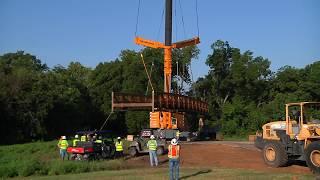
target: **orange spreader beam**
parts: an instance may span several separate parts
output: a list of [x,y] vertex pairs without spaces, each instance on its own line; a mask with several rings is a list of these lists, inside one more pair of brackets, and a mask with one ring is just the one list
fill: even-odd
[[181,41],[174,43],[170,46],[165,46],[163,43],[151,40],[145,39],[140,37],[136,37],[135,40],[135,42],[136,44],[152,48],[156,48],[156,49],[160,48],[164,49],[164,93],[170,93],[171,85],[172,64],[172,48],[182,48],[188,46],[195,45],[199,43],[200,43],[200,41],[199,37],[197,37],[187,40]]

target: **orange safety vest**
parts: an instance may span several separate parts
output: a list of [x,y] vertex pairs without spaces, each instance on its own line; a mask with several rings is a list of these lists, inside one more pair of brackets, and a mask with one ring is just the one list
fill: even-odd
[[169,145],[168,150],[169,150],[168,155],[169,158],[175,159],[179,158],[180,152],[180,145]]

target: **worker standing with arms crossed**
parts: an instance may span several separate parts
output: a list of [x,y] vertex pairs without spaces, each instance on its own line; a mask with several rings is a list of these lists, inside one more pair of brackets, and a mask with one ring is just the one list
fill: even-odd
[[122,157],[123,155],[123,142],[121,141],[121,137],[118,137],[116,143],[115,144],[116,150],[115,154],[115,158]]
[[152,136],[151,134],[150,139],[147,143],[147,146],[149,149],[150,162],[151,166],[154,166],[153,162],[154,160],[155,166],[158,166],[158,161],[156,152],[157,148],[157,143],[153,134]]
[[168,147],[169,166],[169,174],[170,180],[178,180],[179,178],[179,174],[180,156],[180,145],[178,145],[178,143],[177,139],[173,138],[171,141],[171,143]]
[[59,147],[60,151],[60,155],[63,161],[66,156],[67,156],[68,160],[69,158],[67,152],[67,148],[69,145],[67,139],[66,141],[66,136],[62,136],[57,145]]

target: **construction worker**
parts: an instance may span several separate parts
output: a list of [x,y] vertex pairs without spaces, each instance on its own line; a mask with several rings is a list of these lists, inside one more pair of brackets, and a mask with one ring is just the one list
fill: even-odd
[[80,142],[85,142],[87,139],[85,134],[83,134],[80,139],[82,141]]
[[87,134],[86,139],[88,142],[91,142],[93,138],[92,137],[90,134]]
[[121,141],[121,137],[118,137],[116,142],[115,143],[116,150],[115,154],[115,158],[122,157],[123,155],[123,142]]
[[179,140],[180,134],[181,134],[179,130],[177,130],[176,133],[176,140]]
[[77,136],[76,134],[75,137],[73,141],[73,147],[76,147],[78,142],[80,141],[79,138],[78,134]]
[[179,173],[180,155],[180,145],[178,145],[178,143],[177,139],[173,138],[171,141],[171,143],[168,147],[169,166],[169,175],[170,180],[178,180],[179,178]]
[[60,151],[60,155],[62,159],[63,161],[66,156],[69,160],[69,158],[67,152],[67,148],[69,145],[67,139],[66,141],[66,136],[61,136],[61,138],[58,143],[57,146],[59,147]]
[[[158,165],[158,161],[157,156],[156,150],[157,152],[157,143],[153,134],[152,136],[151,134],[150,139],[147,143],[147,146],[149,149],[150,163],[151,167],[152,165],[153,167],[155,162],[155,166],[159,166]],[[154,160],[154,163],[153,162]]]
[[98,139],[95,140],[95,143],[97,143],[101,144],[102,142],[102,136],[98,136]]

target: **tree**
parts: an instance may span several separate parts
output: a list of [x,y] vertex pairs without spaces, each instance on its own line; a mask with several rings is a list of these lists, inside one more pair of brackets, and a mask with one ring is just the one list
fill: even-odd
[[5,54],[0,57],[0,92],[0,102],[2,124],[1,133],[3,141],[1,143],[9,144],[41,137],[45,132],[43,125],[44,118],[47,112],[48,102],[41,101],[41,92],[37,86],[37,82],[47,70],[47,66],[34,56],[29,54],[25,54],[22,50],[17,52]]

